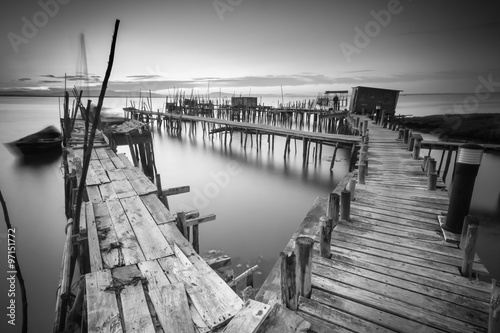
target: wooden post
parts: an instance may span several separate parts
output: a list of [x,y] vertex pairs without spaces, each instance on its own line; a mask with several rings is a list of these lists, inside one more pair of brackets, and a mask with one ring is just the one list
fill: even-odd
[[410,138],[408,145],[408,149],[407,150],[409,151],[413,151],[413,149],[415,141],[415,137],[412,135]]
[[331,217],[330,218],[326,216],[321,216],[319,221],[320,233],[320,253],[321,257],[330,259],[331,255],[331,236],[333,228],[332,225],[333,221]]
[[403,143],[406,144],[408,144],[409,138],[409,129],[407,128],[405,128],[404,131]]
[[401,140],[402,140],[404,135],[404,129],[400,128],[398,131],[398,138],[396,139]]
[[460,249],[464,249],[465,248],[467,229],[470,224],[474,224],[479,225],[480,221],[478,217],[470,215],[468,215],[464,217],[464,222],[462,228],[460,241],[459,245]]
[[186,217],[185,212],[181,212],[183,211],[177,213],[177,226],[182,235],[188,240],[189,240],[189,236],[187,227],[186,222]]
[[424,156],[423,158],[423,162],[421,167],[423,171],[427,174],[427,169],[429,156]]
[[349,190],[343,190],[342,189],[340,199],[341,197],[340,212],[340,219],[344,221],[350,221],[350,206],[351,194]]
[[427,162],[427,175],[428,175],[432,174],[436,172],[436,167],[437,161],[433,158],[429,158]]
[[500,280],[492,279],[492,293],[490,303],[489,315],[488,332],[491,333],[495,333],[500,332]]
[[97,107],[96,107],[92,129],[89,139],[88,148],[87,152],[84,156],[83,166],[81,178],[78,190],[78,197],[75,216],[74,223],[74,230],[79,230],[79,219],[81,207],[81,203],[83,199],[83,195],[85,184],[86,179],[92,151],[96,132],[105,95],[114,60],[114,56],[117,36],[120,20],[115,20],[115,26],[109,58],[108,64],[104,79],[102,83]]
[[129,147],[132,160],[133,163],[135,167],[138,167],[139,164],[138,163],[137,157],[135,153],[134,147],[133,146],[133,142],[131,137],[129,133],[128,134],[127,132],[126,137]]
[[355,193],[356,179],[352,178],[349,181],[348,188],[350,192],[351,200],[351,201],[355,200]]
[[420,155],[420,150],[422,139],[418,138],[415,138],[415,143],[413,149],[413,158],[414,160],[418,160],[420,158],[419,153]]
[[438,174],[434,172],[428,174],[428,190],[432,190],[432,191],[436,190],[437,184]]
[[289,309],[293,311],[297,311],[297,304],[298,300],[296,286],[296,260],[295,253],[287,254],[280,252],[281,264],[281,274],[280,285],[281,289],[282,303]]
[[169,207],[167,196],[164,196],[162,192],[162,190],[161,179],[160,174],[156,174],[156,178],[157,194],[158,198],[160,199],[167,209],[171,209]]
[[334,228],[338,225],[340,213],[340,197],[338,193],[330,193],[329,196],[329,200],[327,210],[327,216],[332,219],[332,228]]
[[463,276],[468,277],[472,274],[472,268],[475,255],[475,247],[477,239],[478,233],[478,225],[474,224],[470,224],[467,229],[467,232],[465,238],[465,242],[464,255],[462,264],[462,268],[461,272]]
[[363,131],[364,131],[363,135],[367,135],[366,133],[368,130],[368,120],[364,120],[364,126]]
[[299,236],[296,240],[295,250],[297,259],[296,272],[296,286],[297,296],[301,296],[305,298],[310,298],[312,290],[312,285],[311,281],[312,273],[312,253],[314,241],[313,238],[306,236]]
[[358,182],[361,184],[365,184],[366,168],[366,164],[364,161],[360,161],[358,165]]
[[[192,241],[193,249],[199,254],[200,249],[199,236],[199,224],[197,224],[192,227]],[[252,286],[253,288],[253,283]]]

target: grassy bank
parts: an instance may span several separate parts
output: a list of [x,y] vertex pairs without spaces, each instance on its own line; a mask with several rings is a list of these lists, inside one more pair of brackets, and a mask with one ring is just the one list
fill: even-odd
[[491,143],[500,144],[500,114],[458,114],[436,115],[420,117],[411,117],[405,119],[405,125],[413,130],[425,133],[432,133],[444,140],[463,141],[472,141],[482,143]]

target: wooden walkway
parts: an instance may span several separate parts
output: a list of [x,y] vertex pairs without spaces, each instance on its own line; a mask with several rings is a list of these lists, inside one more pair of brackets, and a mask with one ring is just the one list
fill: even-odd
[[[276,135],[292,139],[307,140],[324,144],[334,146],[338,143],[340,147],[346,147],[350,148],[353,145],[359,144],[360,140],[358,136],[305,131],[257,123],[241,122],[215,118],[178,114],[145,111],[141,111],[137,113],[158,117],[162,117],[162,119],[183,121],[200,122],[210,124],[215,124],[229,128],[236,128],[260,134]],[[130,111],[126,111],[125,112],[130,113]]]
[[[460,276],[459,268],[462,262],[463,252],[456,244],[444,242],[436,215],[447,211],[448,199],[446,190],[427,191],[427,177],[421,169],[422,160],[414,161],[403,143],[395,139],[398,133],[370,124],[369,172],[365,185],[356,184],[355,201],[351,202],[350,221],[339,221],[332,234],[330,260],[318,255],[318,219],[326,214],[328,199],[318,198],[283,252],[289,253],[293,250],[296,237],[303,235],[315,235],[316,243],[312,261],[312,294],[310,299],[300,297],[297,313],[313,324],[310,332],[487,332],[491,284]],[[280,270],[281,260],[278,261],[255,298],[261,302],[281,301]],[[488,273],[476,256],[474,271],[483,274]]]
[[[304,319],[278,304],[271,305],[251,300],[244,302],[212,269],[196,252],[190,243],[178,229],[175,218],[157,196],[157,189],[140,170],[132,165],[125,155],[113,153],[101,135],[95,141],[86,181],[86,200],[82,205],[79,228],[76,240],[83,257],[83,265],[88,273],[84,274],[86,308],[83,313],[89,332],[157,332],[173,333],[232,332],[265,333],[298,332],[306,330],[311,326]],[[69,146],[68,165],[78,178],[81,174],[81,166],[83,154],[83,122],[77,119]]]

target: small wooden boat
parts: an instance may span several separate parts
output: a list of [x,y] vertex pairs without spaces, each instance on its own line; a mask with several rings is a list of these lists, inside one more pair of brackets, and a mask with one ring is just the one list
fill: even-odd
[[23,156],[40,154],[56,152],[61,150],[61,144],[63,139],[60,131],[53,126],[48,126],[40,131],[11,142],[4,144],[8,149],[15,153]]

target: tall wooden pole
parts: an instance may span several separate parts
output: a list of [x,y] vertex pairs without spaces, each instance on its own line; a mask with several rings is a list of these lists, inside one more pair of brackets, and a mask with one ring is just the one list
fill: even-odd
[[101,91],[99,97],[98,104],[95,111],[91,132],[87,149],[85,153],[82,172],[81,178],[79,186],[74,221],[73,231],[75,232],[79,230],[79,220],[83,195],[84,186],[88,170],[93,145],[103,103],[107,86],[113,65],[116,42],[119,25],[120,21],[117,19],[115,23],[115,28],[109,58],[108,65],[102,85]]

